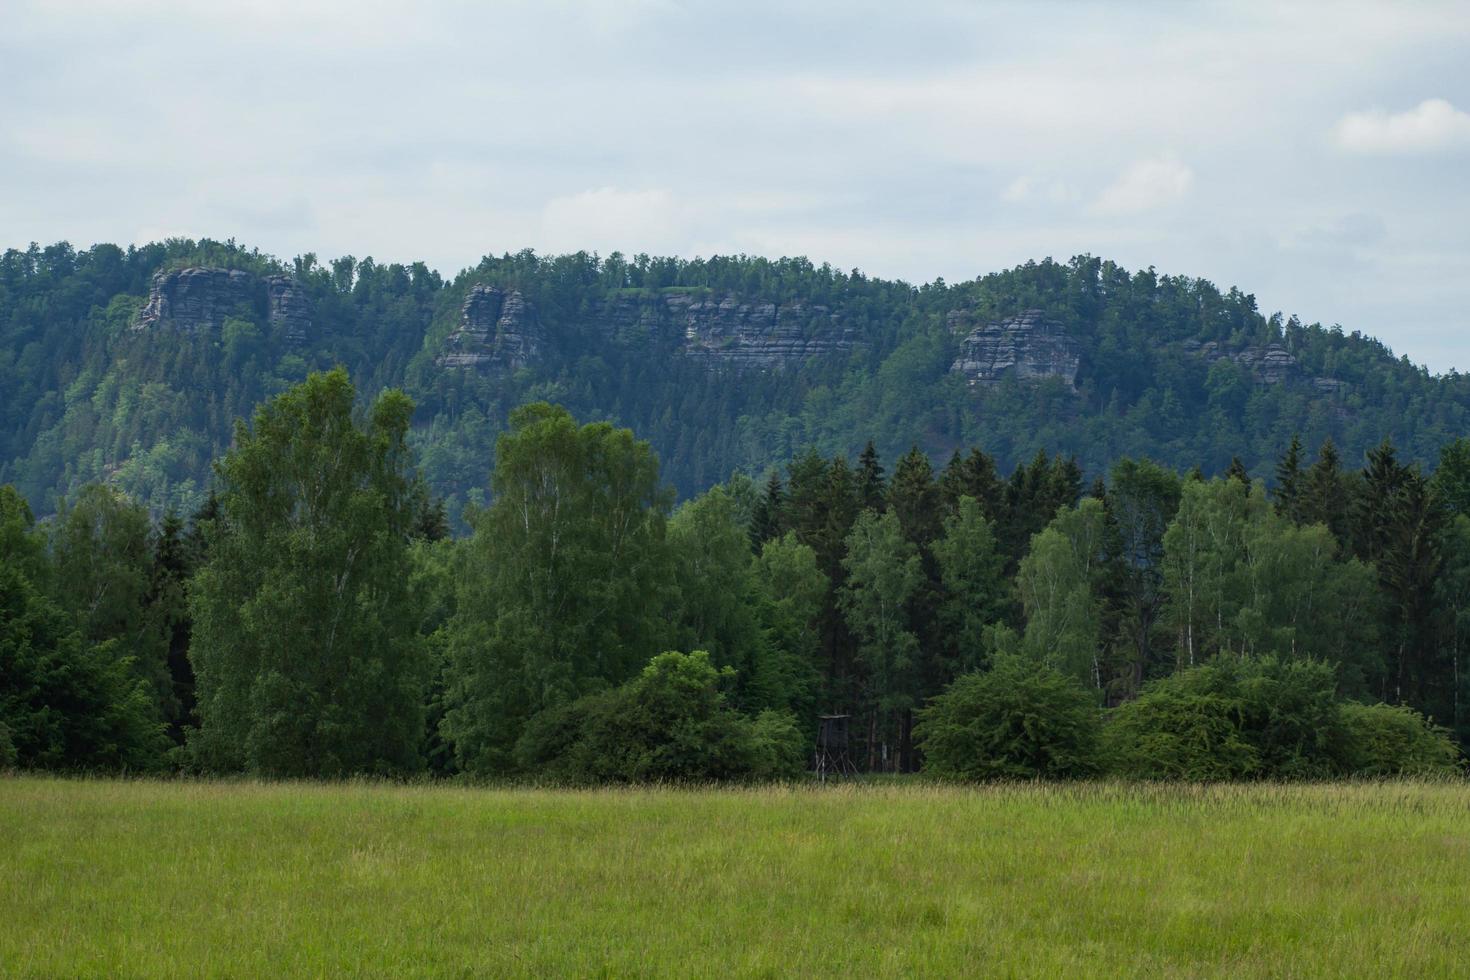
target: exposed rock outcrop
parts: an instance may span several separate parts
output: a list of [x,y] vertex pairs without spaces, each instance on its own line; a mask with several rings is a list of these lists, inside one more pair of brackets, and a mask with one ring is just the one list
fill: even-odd
[[252,311],[257,301],[259,282],[248,272],[218,268],[192,267],[169,273],[160,271],[153,276],[148,300],[134,324],[135,330],[166,326],[181,333],[192,334],[203,330],[218,329],[230,314]]
[[273,329],[279,329],[289,342],[298,344],[307,341],[311,328],[310,303],[297,280],[287,275],[272,275],[262,279],[246,271],[207,267],[190,267],[171,272],[157,272],[152,279],[148,300],[133,324],[134,329],[164,328],[187,334],[220,329],[228,316],[258,317],[264,309],[267,322]]
[[975,325],[974,315],[966,311],[952,311],[947,318],[950,331],[964,334],[958,355],[951,367],[951,372],[962,374],[971,387],[991,385],[1007,377],[1028,381],[1058,378],[1074,389],[1080,364],[1081,346],[1077,339],[1067,334],[1062,326],[1038,310],[1029,310],[997,322]]
[[1186,351],[1211,363],[1228,359],[1242,366],[1261,384],[1274,385],[1307,380],[1318,392],[1335,396],[1345,393],[1350,386],[1346,382],[1326,377],[1307,378],[1299,362],[1284,346],[1275,343],[1264,345],[1250,345],[1235,351],[1226,350],[1217,342],[1186,341],[1183,346]]
[[515,370],[528,365],[540,355],[542,344],[540,328],[533,310],[519,291],[506,292],[496,286],[476,285],[470,291],[462,307],[460,323],[447,339],[438,363],[444,366]]
[[309,301],[297,280],[287,275],[271,275],[265,279],[268,302],[268,320],[273,329],[280,331],[287,341],[293,344],[304,344],[310,336],[311,322]]
[[780,369],[787,364],[850,350],[856,343],[855,331],[843,325],[831,309],[820,305],[757,303],[742,303],[732,297],[700,299],[686,293],[666,296],[665,304],[676,323],[683,328],[683,354],[703,361],[712,369]]
[[[731,296],[717,298],[684,292],[657,294],[628,292],[610,295],[580,319],[580,329],[624,347],[646,349],[651,355],[689,357],[713,370],[769,370],[854,348],[857,336],[827,306],[798,304],[744,303]],[[517,292],[480,284],[466,298],[458,325],[446,340],[438,362],[445,367],[519,368],[540,358],[550,343],[528,302]]]

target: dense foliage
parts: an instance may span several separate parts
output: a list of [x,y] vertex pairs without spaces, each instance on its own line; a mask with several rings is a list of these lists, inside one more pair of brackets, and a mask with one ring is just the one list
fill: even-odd
[[823,713],[852,716],[850,758],[866,771],[928,769],[953,779],[1117,773],[1150,778],[1291,778],[1455,771],[1467,735],[1465,649],[1470,600],[1469,440],[1449,442],[1431,478],[1384,440],[1350,470],[1329,440],[1308,463],[1297,439],[1285,446],[1269,489],[1237,466],[1215,480],[1143,459],[1122,459],[1088,486],[1077,459],[1039,454],[1009,473],[978,447],[938,468],[916,447],[887,466],[871,442],[853,463],[808,449],[760,483],[740,475],[676,507],[650,443],[603,420],[580,425],[567,409],[539,401],[517,408],[497,442],[487,505],[467,509],[468,537],[452,538],[443,505],[424,485],[408,441],[413,403],[391,388],[363,406],[345,370],[317,373],[262,404],[217,462],[215,490],[188,521],[149,513],[113,488],[89,484],[41,523],[14,487],[0,489],[0,752],[23,768],[190,768],[291,775],[416,772],[612,781],[770,778],[795,772]]
[[[1149,457],[1176,471],[1199,465],[1206,474],[1223,473],[1236,455],[1253,476],[1263,477],[1294,432],[1312,447],[1331,437],[1351,461],[1390,434],[1408,460],[1430,463],[1441,446],[1470,429],[1470,381],[1457,374],[1434,378],[1366,336],[1257,311],[1253,296],[1199,279],[1128,270],[1092,257],[1035,262],[961,283],[912,286],[796,259],[506,255],[487,258],[448,281],[425,266],[342,257],[322,264],[310,253],[286,263],[229,242],[174,240],[124,249],[104,243],[79,252],[64,242],[0,255],[0,481],[15,484],[39,514],[51,514],[89,482],[107,482],[158,513],[192,511],[208,496],[211,461],[228,449],[234,420],[314,371],[344,365],[369,400],[386,387],[401,387],[420,406],[411,437],[428,484],[445,499],[452,522],[465,502],[484,502],[486,462],[518,405],[544,399],[566,405],[577,417],[633,427],[660,455],[663,478],[687,498],[739,470],[755,476],[809,448],[854,457],[867,439],[888,459],[915,445],[936,458],[977,443],[1006,471],[1046,448],[1097,474],[1119,459]],[[667,296],[826,308],[857,342],[851,349],[765,371],[712,371],[702,362],[651,349],[636,327],[617,327],[601,314],[610,304],[633,303],[633,321]],[[309,336],[295,341],[272,325],[263,307],[241,305],[208,331],[132,330],[156,272],[187,265],[292,275],[311,314]],[[1030,309],[1041,310],[1078,343],[1076,391],[1059,379],[972,387],[950,369],[962,340],[949,315],[979,324]],[[470,289],[482,283],[520,291],[533,308],[544,337],[535,360],[511,372],[448,367],[438,361]],[[1300,375],[1291,383],[1267,384],[1228,355],[1277,343],[1297,360]]]

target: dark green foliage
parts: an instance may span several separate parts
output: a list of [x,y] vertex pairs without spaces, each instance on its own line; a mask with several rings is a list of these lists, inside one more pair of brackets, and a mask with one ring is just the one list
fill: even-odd
[[[155,512],[194,510],[208,492],[210,460],[228,448],[233,420],[315,371],[343,364],[369,399],[387,386],[403,387],[422,408],[413,437],[427,478],[456,528],[462,508],[484,490],[485,461],[516,405],[546,397],[565,404],[579,417],[632,426],[660,452],[666,479],[687,497],[735,471],[766,472],[812,445],[825,457],[860,452],[869,438],[886,455],[916,443],[939,459],[979,443],[1006,473],[1044,448],[1073,456],[1092,474],[1126,455],[1218,475],[1237,454],[1249,472],[1264,473],[1277,462],[1285,432],[1298,431],[1308,446],[1332,437],[1353,461],[1393,430],[1407,458],[1429,463],[1448,440],[1470,430],[1470,377],[1431,377],[1362,335],[1260,314],[1252,295],[1197,279],[1129,271],[1090,256],[1036,262],[951,285],[938,281],[916,288],[794,258],[715,257],[700,259],[519,253],[487,257],[449,282],[420,263],[388,264],[348,256],[322,263],[310,254],[285,263],[231,242],[175,240],[124,249],[106,243],[80,252],[64,242],[0,255],[0,480],[14,482],[42,515],[86,484],[106,479]],[[854,350],[765,372],[717,372],[674,353],[680,337],[610,328],[598,311],[622,302],[632,316],[658,321],[666,298],[677,294],[747,303],[824,306],[861,342]],[[294,276],[311,312],[311,335],[295,344],[272,329],[264,307],[238,310],[200,336],[130,328],[157,272],[191,264]],[[1061,323],[1083,354],[1075,389],[1058,379],[971,387],[949,369],[962,338],[948,326],[952,311],[980,324],[1026,309],[1038,309]],[[517,372],[462,370],[437,361],[470,288],[480,283],[518,291],[535,310],[543,341],[536,361]],[[1227,352],[1279,342],[1298,360],[1301,378],[1269,385],[1229,359],[1212,362],[1194,346],[1208,342]],[[876,506],[883,482],[858,465],[863,506]],[[1046,513],[1023,532],[1013,554],[1052,517]],[[1342,383],[1320,390],[1309,383],[1318,376]],[[968,489],[995,520],[985,493]]]
[[1027,778],[1069,778],[1089,775],[1097,770],[1096,751],[1101,713],[1093,696],[1080,684],[1054,669],[1016,656],[1001,656],[990,671],[964,674],[919,712],[914,737],[925,755],[924,771],[943,778],[964,779]]
[[1332,667],[1312,661],[1222,656],[1211,662],[1150,683],[1137,698],[1114,709],[1104,731],[1105,754],[1111,771],[1128,777],[1196,779],[1327,777],[1348,768],[1347,736],[1340,715]]
[[568,782],[639,782],[785,778],[799,773],[806,745],[789,716],[767,711],[753,719],[729,707],[719,687],[732,673],[716,669],[702,650],[687,654],[671,651],[655,656],[636,678],[617,688],[548,709],[533,718],[516,745],[516,758],[523,769]]
[[418,768],[426,671],[406,545],[417,501],[405,442],[412,405],[400,392],[385,392],[361,425],[353,416],[355,392],[344,370],[315,376],[259,408],[250,426],[239,425],[234,449],[218,464],[220,515],[205,527],[209,558],[195,576],[190,593],[194,625],[190,655],[197,673],[199,733],[193,744],[197,761],[208,767],[287,775],[411,772]]
[[1463,764],[1459,750],[1447,731],[1431,724],[1418,712],[1406,706],[1381,704],[1370,705],[1348,702],[1340,706],[1341,721],[1346,731],[1348,747],[1346,767],[1351,774],[1366,777],[1448,775],[1463,772]]
[[16,565],[0,561],[0,723],[12,762],[20,767],[78,770],[152,769],[161,763],[166,743],[150,686],[134,672],[131,661],[119,655],[114,640],[97,646],[85,644],[70,618],[33,587]]

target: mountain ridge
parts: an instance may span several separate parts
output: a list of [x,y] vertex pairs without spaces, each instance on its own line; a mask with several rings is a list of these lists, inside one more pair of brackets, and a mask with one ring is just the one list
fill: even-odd
[[482,498],[494,440],[514,404],[541,399],[563,402],[581,417],[630,425],[658,449],[669,481],[686,496],[740,470],[756,474],[808,447],[853,454],[870,437],[888,455],[915,444],[935,456],[976,444],[1012,466],[1042,449],[1074,454],[1091,473],[1128,454],[1222,471],[1235,456],[1262,476],[1295,432],[1310,446],[1331,437],[1352,456],[1391,436],[1410,458],[1429,462],[1440,444],[1470,428],[1470,382],[1456,372],[1434,376],[1364,335],[1258,312],[1253,295],[1198,279],[1129,270],[1091,256],[1033,262],[959,283],[914,286],[795,258],[721,257],[698,259],[520,253],[490,256],[448,281],[427,266],[302,256],[288,263],[235,244],[177,239],[138,247],[11,249],[0,258],[0,480],[16,483],[42,513],[89,480],[108,480],[159,509],[192,507],[208,487],[209,461],[228,444],[234,420],[311,370],[344,364],[366,394],[401,386],[418,402],[414,438],[428,481],[456,507]]

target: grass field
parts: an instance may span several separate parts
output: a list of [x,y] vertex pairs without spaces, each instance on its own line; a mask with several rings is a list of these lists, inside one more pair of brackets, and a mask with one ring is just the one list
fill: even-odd
[[419,786],[87,781],[0,778],[0,973],[6,976],[513,975],[712,976],[815,975],[994,975],[1445,976],[1470,974],[1470,787],[1408,784],[1279,787],[1021,786],[967,789],[913,785],[580,792]]

